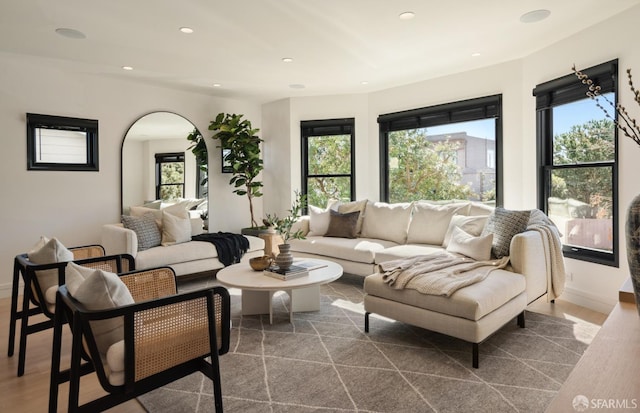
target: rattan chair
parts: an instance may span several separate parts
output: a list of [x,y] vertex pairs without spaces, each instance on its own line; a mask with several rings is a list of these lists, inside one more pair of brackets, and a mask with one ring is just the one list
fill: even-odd
[[[53,327],[54,310],[47,304],[44,292],[36,275],[40,271],[53,270],[58,272],[58,285],[64,284],[66,262],[47,264],[35,264],[29,261],[26,253],[15,256],[14,263],[8,349],[8,356],[12,357],[14,355],[16,327],[20,320],[20,334],[18,368],[17,375],[22,376],[25,370],[26,348],[28,335]],[[133,257],[127,254],[105,256],[104,248],[98,244],[79,247],[69,248],[74,257],[74,262],[94,268],[101,268],[113,272],[126,272],[135,269],[135,261]],[[43,314],[47,319],[30,324],[28,318]],[[20,311],[18,309],[20,279],[23,279],[22,302]]]
[[[216,412],[222,412],[222,402],[218,356],[228,352],[231,323],[230,318],[230,298],[226,288],[218,287],[181,294],[176,294],[175,273],[170,267],[147,269],[119,275],[121,279],[129,290],[136,303],[106,310],[91,311],[71,296],[66,286],[61,286],[57,292],[50,388],[49,413],[57,412],[59,385],[69,380],[68,412],[89,412],[102,411],[195,372],[200,371],[212,380]],[[115,372],[109,368],[112,359],[105,364],[105,355],[100,353],[93,329],[97,320],[113,319],[119,317],[123,319],[124,338],[117,343],[122,345],[123,351],[119,363],[124,370],[117,373],[122,382],[114,384],[111,376]],[[108,394],[79,406],[80,377],[95,371],[100,384]],[[65,319],[69,320],[73,336],[72,341],[71,364],[69,370],[61,371],[60,366],[62,326]]]

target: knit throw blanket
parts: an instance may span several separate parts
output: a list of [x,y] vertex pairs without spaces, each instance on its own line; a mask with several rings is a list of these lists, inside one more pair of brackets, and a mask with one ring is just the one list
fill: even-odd
[[192,241],[204,241],[212,243],[216,248],[219,260],[225,267],[235,263],[239,263],[242,257],[249,247],[249,242],[247,238],[242,235],[225,232],[219,232],[217,233],[205,233],[193,236],[192,237]]
[[549,218],[540,210],[532,209],[528,224],[527,231],[535,231],[539,232],[543,240],[544,256],[547,272],[547,301],[553,300],[559,296],[564,291],[566,274],[559,230]]
[[459,289],[484,280],[492,270],[505,267],[509,261],[509,256],[498,260],[476,261],[470,258],[445,252],[440,252],[433,254],[389,261],[378,264],[383,276],[383,281],[395,289],[414,289],[421,293],[448,297]]

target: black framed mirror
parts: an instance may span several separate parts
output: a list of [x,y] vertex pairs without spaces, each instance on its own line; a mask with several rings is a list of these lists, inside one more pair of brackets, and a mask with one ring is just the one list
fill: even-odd
[[[183,116],[170,112],[152,112],[137,119],[128,129],[123,139],[121,150],[121,205],[123,213],[128,213],[128,207],[154,204],[166,202],[170,203],[175,197],[188,198],[207,198],[207,164],[203,165],[202,157],[196,157],[191,149],[195,143],[187,138],[199,133],[195,125]],[[176,162],[165,162],[158,163],[157,159],[165,159],[155,155],[183,153],[185,157],[178,157]],[[166,188],[168,183],[174,190],[168,191],[159,189]]]

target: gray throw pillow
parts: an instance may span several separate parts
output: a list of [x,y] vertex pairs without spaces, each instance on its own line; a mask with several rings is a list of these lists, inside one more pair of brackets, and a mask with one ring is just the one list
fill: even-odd
[[356,211],[343,214],[333,210],[330,210],[330,219],[327,231],[324,235],[326,237],[357,238],[357,227],[360,211]]
[[141,216],[134,216],[122,215],[122,222],[125,228],[133,230],[136,234],[138,239],[138,251],[142,251],[160,245],[162,240],[162,234],[156,222],[154,214],[148,213]]
[[484,235],[491,233],[493,234],[492,253],[496,258],[501,258],[509,255],[510,243],[514,236],[526,230],[531,211],[514,211],[496,207],[493,213],[488,217],[486,225],[482,233]]

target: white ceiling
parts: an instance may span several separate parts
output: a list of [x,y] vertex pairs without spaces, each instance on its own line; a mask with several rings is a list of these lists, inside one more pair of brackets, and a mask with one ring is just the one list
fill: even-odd
[[[83,73],[125,78],[220,96],[243,98],[264,102],[286,97],[369,92],[486,66],[523,57],[638,4],[638,0],[85,0],[0,0],[0,51],[46,58],[45,64]],[[552,15],[542,22],[526,24],[519,21],[521,14],[538,9],[549,9]],[[56,28],[72,28],[84,33],[87,37],[81,40],[65,38],[55,33]],[[413,20],[402,20],[397,17],[407,10],[417,14]],[[179,27],[193,27],[194,34],[182,34]],[[284,57],[294,58],[293,63],[282,63]],[[123,71],[121,66],[132,66],[134,71]],[[305,85],[297,90],[289,85]]]

